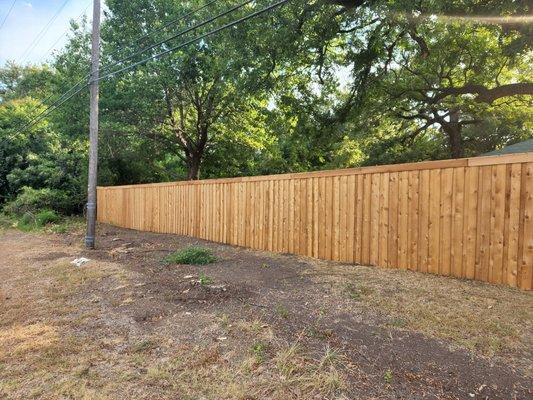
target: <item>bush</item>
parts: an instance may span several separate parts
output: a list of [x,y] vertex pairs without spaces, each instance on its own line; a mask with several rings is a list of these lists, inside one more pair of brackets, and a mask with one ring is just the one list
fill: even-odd
[[47,225],[59,222],[61,219],[59,215],[55,212],[51,210],[44,210],[34,214],[30,212],[26,212],[19,218],[17,226],[23,230],[30,230],[44,227]]
[[52,210],[58,213],[65,214],[70,214],[76,207],[75,200],[64,191],[53,189],[34,189],[30,187],[23,187],[21,191],[15,199],[7,204],[4,208],[5,211],[11,214],[22,215],[29,212],[30,213],[36,214],[44,210]]
[[215,262],[216,258],[213,254],[211,250],[203,247],[192,246],[176,252],[169,255],[164,259],[165,263],[170,264],[182,264],[203,265]]
[[56,223],[60,221],[60,217],[59,216],[55,211],[51,210],[43,210],[36,215],[35,220],[37,226],[42,227],[49,224],[54,223]]

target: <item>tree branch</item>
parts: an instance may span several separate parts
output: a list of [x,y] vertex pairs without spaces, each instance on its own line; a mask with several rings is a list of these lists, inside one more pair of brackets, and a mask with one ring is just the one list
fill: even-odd
[[449,96],[458,96],[468,94],[476,95],[475,99],[476,101],[490,104],[499,98],[518,95],[533,95],[533,82],[522,82],[520,83],[516,83],[503,85],[490,89],[482,85],[476,84],[470,84],[460,87],[454,87],[438,89],[434,89],[440,93],[435,96],[434,101],[436,103],[444,99]]

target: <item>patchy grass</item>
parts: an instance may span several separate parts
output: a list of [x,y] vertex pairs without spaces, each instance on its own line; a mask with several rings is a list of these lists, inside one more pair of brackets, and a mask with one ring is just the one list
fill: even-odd
[[403,329],[422,332],[426,335],[448,340],[457,345],[490,356],[512,352],[527,352],[533,344],[533,339],[530,333],[533,329],[533,293],[487,284],[411,272],[359,266],[355,272],[351,266],[340,266],[331,267],[331,275],[319,275],[321,279],[326,279],[333,284],[337,292],[355,300],[369,312],[379,312],[385,318],[385,326],[396,329]]
[[65,217],[57,215],[54,211],[48,210],[44,210],[36,214],[27,212],[21,216],[16,216],[0,213],[0,232],[13,228],[26,232],[66,234],[67,233],[73,234],[82,231],[85,225],[85,219],[80,216],[71,216]]
[[[405,359],[386,356],[381,360],[369,355],[373,342],[387,350],[386,344],[399,336],[408,337],[409,333],[396,334],[395,329],[423,332],[415,338],[421,344],[435,343],[433,337],[441,338],[451,345],[472,348],[476,362],[483,362],[476,354],[514,355],[509,364],[511,368],[523,366],[530,358],[525,352],[531,348],[531,294],[499,287],[411,273],[329,263],[315,268],[295,264],[293,271],[284,270],[284,276],[292,277],[298,271],[297,280],[285,280],[278,286],[274,286],[280,275],[263,266],[263,260],[247,259],[241,264],[247,273],[255,265],[256,286],[252,286],[253,278],[242,279],[243,268],[227,272],[233,263],[211,264],[208,277],[201,272],[207,267],[161,268],[161,252],[146,252],[137,244],[146,242],[143,236],[136,242],[129,237],[133,250],[121,260],[110,261],[117,233],[103,235],[100,244],[108,249],[95,252],[90,263],[78,268],[69,264],[73,254],[79,252],[81,245],[71,243],[71,237],[24,234],[11,230],[0,240],[0,251],[7,260],[4,267],[0,258],[0,398],[13,399],[39,398],[108,399],[136,398],[187,399],[327,399],[412,397],[424,391],[443,399],[439,388],[449,384],[447,368],[438,376],[435,371],[446,358],[432,358],[416,372],[405,374]],[[251,292],[264,290],[254,297],[208,297],[216,291],[200,289],[201,297],[184,297],[186,301],[168,295],[189,290],[189,286],[178,285],[185,276],[206,285],[223,280],[230,287],[249,286]],[[176,239],[161,243],[161,236],[153,236],[162,249],[171,248]],[[225,260],[241,250],[221,250]],[[356,318],[370,330],[359,330]],[[145,235],[123,231],[122,236]],[[289,261],[276,262],[276,270]],[[488,381],[482,372],[480,382]],[[457,367],[468,368],[464,362]]]
[[198,265],[204,265],[212,263],[217,260],[210,249],[203,247],[195,246],[191,246],[184,249],[175,252],[165,257],[164,262],[167,264],[175,264]]

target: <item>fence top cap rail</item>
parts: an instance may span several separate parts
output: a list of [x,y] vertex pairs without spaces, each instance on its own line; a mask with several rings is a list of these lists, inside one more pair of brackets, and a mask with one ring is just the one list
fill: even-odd
[[147,187],[160,187],[186,185],[196,185],[247,182],[256,181],[275,180],[296,179],[339,176],[353,175],[375,173],[399,172],[404,171],[461,167],[491,165],[533,162],[533,152],[519,153],[477,157],[456,159],[425,161],[413,163],[394,164],[321,171],[306,172],[256,176],[246,177],[222,178],[200,180],[194,181],[182,181],[142,184],[125,185],[117,186],[98,186],[99,189],[117,189]]

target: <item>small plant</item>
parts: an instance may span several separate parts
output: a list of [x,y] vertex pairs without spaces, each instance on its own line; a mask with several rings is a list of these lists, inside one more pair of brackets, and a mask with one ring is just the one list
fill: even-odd
[[404,328],[407,324],[407,322],[405,319],[401,318],[394,318],[390,321],[390,325],[394,327],[400,328]]
[[33,213],[29,212],[25,212],[20,218],[17,225],[20,228],[24,230],[31,229],[34,225],[35,227],[35,217]]
[[157,347],[157,343],[151,340],[144,340],[142,341],[137,343],[132,347],[132,351],[135,353],[140,353],[144,352],[149,351]]
[[289,312],[287,308],[283,305],[277,305],[275,309],[277,314],[281,317],[286,319],[289,315]]
[[213,282],[214,282],[212,278],[202,273],[202,274],[199,275],[199,282],[201,286],[205,286],[213,284]]
[[391,370],[392,369],[388,369],[384,374],[384,379],[387,384],[391,384],[393,379],[393,374]]
[[224,313],[225,314],[220,315],[219,320],[220,324],[223,328],[227,328],[228,327],[230,323],[230,319],[228,315]]
[[0,213],[0,230],[3,229],[11,228],[14,224],[12,218],[2,213]]
[[257,362],[257,363],[261,363],[264,362],[265,358],[265,354],[267,349],[267,345],[261,342],[256,342],[258,343],[254,343],[251,350],[254,355]]
[[215,262],[216,258],[213,254],[211,250],[207,248],[196,246],[192,246],[175,252],[167,256],[164,260],[165,263],[170,264],[204,265]]
[[333,335],[333,331],[331,330],[325,329],[327,330],[322,330],[316,327],[311,327],[307,329],[307,331],[308,335],[315,338],[325,340],[329,338]]
[[359,287],[352,283],[348,283],[345,287],[344,291],[348,296],[350,298],[354,300],[361,300],[362,297],[370,294],[371,290],[368,288],[363,286]]

